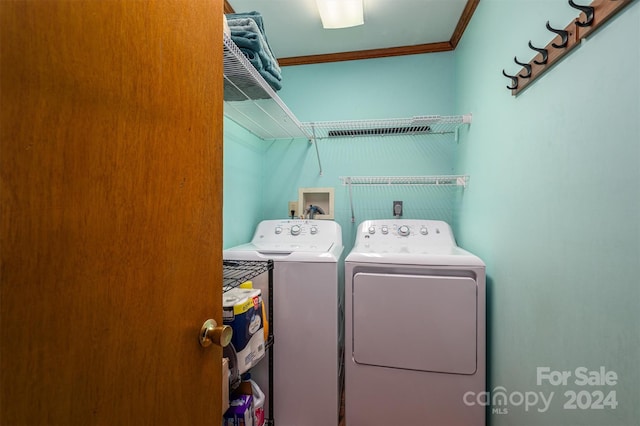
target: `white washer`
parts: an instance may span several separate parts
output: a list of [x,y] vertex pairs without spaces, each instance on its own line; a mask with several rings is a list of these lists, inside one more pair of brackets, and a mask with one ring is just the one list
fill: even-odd
[[[251,243],[224,250],[223,256],[224,260],[273,260],[273,329],[274,338],[273,355],[273,419],[278,426],[324,426],[337,425],[339,416],[341,379],[339,366],[344,347],[338,343],[343,337],[340,330],[344,325],[340,307],[344,305],[343,297],[338,278],[338,262],[343,250],[341,228],[336,222],[324,220],[265,220],[258,225]],[[252,370],[252,375],[263,390],[267,390],[266,360]],[[265,280],[256,284],[265,294],[267,290]]]
[[485,426],[485,408],[474,401],[485,389],[485,265],[478,257],[458,247],[448,224],[440,220],[366,220],[359,225],[353,248],[345,260],[346,325],[345,360],[345,397],[346,425],[353,426],[413,425],[462,426]]

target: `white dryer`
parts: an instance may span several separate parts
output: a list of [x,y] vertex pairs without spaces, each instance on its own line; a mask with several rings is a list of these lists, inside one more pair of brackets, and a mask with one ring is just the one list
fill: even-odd
[[364,221],[359,225],[353,249],[345,259],[346,326],[345,359],[345,412],[347,426],[419,425],[424,426],[485,426],[485,407],[475,403],[475,397],[485,390],[485,265],[478,257],[458,247],[448,224],[442,221],[397,219]]
[[[272,327],[274,336],[273,355],[273,414],[266,413],[279,426],[326,426],[337,425],[340,407],[340,363],[344,348],[339,343],[344,322],[341,306],[344,302],[338,279],[338,262],[343,250],[341,227],[336,222],[325,220],[266,220],[259,224],[250,243],[225,250],[222,257],[226,260],[273,260],[273,322]],[[265,361],[252,370],[252,376],[264,390],[268,389]],[[266,280],[257,283],[254,278],[254,285],[262,289],[263,295],[267,292]],[[270,394],[264,406],[268,408]]]

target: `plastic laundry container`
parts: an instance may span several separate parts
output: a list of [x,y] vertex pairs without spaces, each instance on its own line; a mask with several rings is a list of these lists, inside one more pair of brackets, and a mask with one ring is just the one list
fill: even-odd
[[265,395],[258,386],[254,380],[248,380],[251,384],[253,396],[253,420],[254,426],[263,426],[265,422],[264,406],[265,400]]

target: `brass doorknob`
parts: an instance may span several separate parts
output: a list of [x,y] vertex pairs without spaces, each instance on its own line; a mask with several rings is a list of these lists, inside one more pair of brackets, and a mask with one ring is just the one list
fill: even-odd
[[231,327],[227,325],[218,326],[215,320],[209,318],[203,325],[200,332],[199,339],[200,344],[203,348],[215,344],[225,348],[231,341],[233,331]]

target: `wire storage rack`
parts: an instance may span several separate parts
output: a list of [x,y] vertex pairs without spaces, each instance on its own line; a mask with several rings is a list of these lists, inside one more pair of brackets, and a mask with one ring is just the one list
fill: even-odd
[[223,260],[223,293],[237,287],[241,284],[254,278],[264,273],[268,273],[268,301],[267,312],[269,324],[270,324],[268,338],[264,345],[266,349],[270,348],[273,344],[274,339],[273,332],[273,272],[274,264],[273,260],[260,261],[228,260]]
[[[268,405],[270,417],[264,421],[266,426],[274,426],[274,419],[273,415],[274,411],[273,403],[274,399],[273,376],[274,366],[273,349],[274,343],[273,296],[273,274],[274,264],[273,260],[259,261],[231,260],[223,259],[223,293],[237,287],[241,284],[254,278],[264,273],[268,273],[268,298],[267,313],[269,325],[268,337],[265,343],[265,349],[267,352],[269,384],[268,382],[269,401]],[[231,388],[235,387],[239,383],[230,383]]]
[[233,288],[237,287],[241,284],[263,273],[271,271],[273,268],[273,260],[261,261],[228,260],[224,259],[223,262],[223,292],[226,292]]

